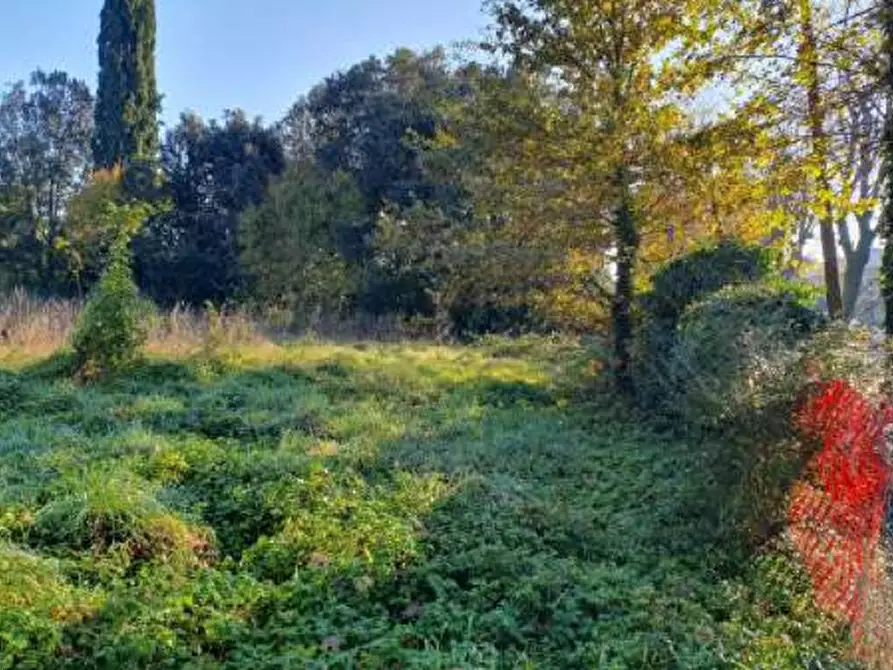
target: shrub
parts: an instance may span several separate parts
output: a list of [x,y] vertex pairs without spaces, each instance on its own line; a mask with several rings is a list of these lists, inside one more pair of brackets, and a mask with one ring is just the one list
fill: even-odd
[[715,246],[705,247],[671,262],[658,271],[652,279],[652,291],[644,298],[643,305],[650,316],[677,320],[688,306],[729,285],[758,281],[768,277],[772,270],[772,254],[765,248],[744,246],[737,242],[724,242]]
[[825,319],[805,303],[805,294],[798,285],[791,283],[761,283],[726,288],[689,308],[680,319],[674,345],[665,362],[667,394],[664,406],[668,412],[683,420],[686,425],[711,427],[736,419],[752,416],[753,412],[785,400],[793,401],[803,380],[795,371],[801,356],[801,345],[820,329]]
[[492,303],[480,305],[457,302],[449,307],[448,313],[452,335],[462,341],[467,341],[482,335],[502,335],[516,336],[544,329],[532,309],[527,305],[501,305]]
[[665,390],[659,411],[687,431],[722,432],[717,449],[705,454],[705,467],[715,488],[715,498],[724,536],[746,551],[772,538],[784,525],[787,494],[792,484],[801,476],[813,447],[795,438],[789,418],[805,382],[803,360],[811,338],[824,326],[824,317],[808,306],[812,294],[796,284],[777,281],[728,287],[689,307],[679,320],[674,345],[664,361],[665,376],[660,380]]
[[640,400],[645,407],[654,408],[660,405],[669,390],[662,382],[669,373],[666,367],[666,361],[675,346],[678,322],[688,307],[725,287],[750,282],[761,281],[769,277],[772,271],[771,253],[764,248],[744,246],[736,242],[724,242],[715,246],[703,248],[669,263],[656,273],[652,279],[652,290],[641,298],[642,320],[635,358],[636,371]]
[[138,290],[133,280],[128,251],[122,243],[113,250],[110,263],[88,301],[73,336],[73,342],[78,373],[87,378],[101,376],[121,371],[137,359],[148,334],[144,318],[148,311],[147,303],[140,298]]

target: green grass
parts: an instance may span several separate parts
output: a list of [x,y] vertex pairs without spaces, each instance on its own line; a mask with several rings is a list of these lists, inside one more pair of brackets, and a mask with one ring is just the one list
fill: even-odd
[[0,377],[0,668],[770,668],[845,668],[843,633],[811,610],[806,581],[782,551],[745,554],[725,516],[716,466],[724,451],[717,445],[674,442],[584,384],[585,352],[574,346],[525,340],[462,348],[409,345],[332,346],[308,343],[228,352],[222,359],[154,360],[100,386],[78,387],[57,372],[65,366],[49,362],[19,363]]

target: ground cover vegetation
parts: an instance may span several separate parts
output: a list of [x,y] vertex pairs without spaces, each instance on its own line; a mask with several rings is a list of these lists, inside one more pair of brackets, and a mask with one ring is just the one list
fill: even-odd
[[593,382],[585,349],[557,341],[497,341],[471,348],[428,345],[332,345],[313,343],[222,350],[214,357],[149,358],[124,374],[84,387],[70,380],[65,358],[20,363],[3,373],[0,523],[2,562],[0,665],[11,668],[582,667],[845,667],[846,632],[813,608],[808,583],[782,551],[751,552],[731,513],[732,446],[680,439],[652,428],[621,406],[579,391]]
[[[878,546],[889,467],[883,460],[888,365],[877,334],[847,322],[856,312],[873,248],[891,234],[879,200],[889,187],[881,155],[891,149],[888,114],[890,16],[884,3],[813,0],[489,0],[490,31],[483,44],[462,53],[400,49],[325,78],[273,125],[234,109],[215,122],[187,113],[163,135],[159,132],[154,0],[106,0],[100,17],[98,90],[61,72],[40,73],[0,94],[0,286],[9,296],[0,301],[0,668],[884,668],[893,654],[885,552]],[[821,557],[801,517],[820,497],[839,542]],[[822,463],[846,463],[846,427],[871,478],[823,471]],[[841,524],[841,502],[872,512],[872,523]],[[821,248],[821,288],[807,283],[811,240]],[[881,295],[890,298],[890,262]]]

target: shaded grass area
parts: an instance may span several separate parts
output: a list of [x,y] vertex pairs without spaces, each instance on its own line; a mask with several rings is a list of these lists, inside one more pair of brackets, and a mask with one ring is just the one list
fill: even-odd
[[723,446],[670,440],[605,397],[584,390],[585,351],[570,345],[529,341],[464,348],[400,345],[254,347],[207,358],[150,361],[131,373],[96,387],[78,387],[57,372],[65,366],[46,360],[0,374],[0,668],[846,668],[844,634],[810,609],[807,583],[783,549],[744,554],[723,514]]

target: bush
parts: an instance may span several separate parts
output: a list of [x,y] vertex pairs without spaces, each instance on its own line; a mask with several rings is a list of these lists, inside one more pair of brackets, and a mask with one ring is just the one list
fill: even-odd
[[652,290],[641,298],[642,320],[635,356],[635,363],[640,403],[650,409],[656,409],[665,401],[667,393],[672,391],[664,382],[671,373],[666,366],[676,343],[678,322],[688,307],[727,286],[766,280],[772,274],[772,260],[770,252],[764,248],[744,246],[736,242],[724,242],[715,246],[703,248],[669,263],[656,273],[652,280]]
[[129,366],[138,358],[141,348],[147,339],[148,331],[144,318],[150,306],[141,298],[134,282],[130,265],[129,253],[122,243],[113,250],[110,263],[88,301],[73,336],[73,343],[78,373],[86,378],[98,377],[121,371]]
[[464,304],[458,302],[449,307],[448,313],[451,326],[451,334],[461,341],[468,341],[482,335],[504,335],[516,337],[532,332],[542,331],[543,329],[532,309],[527,305],[502,305],[490,303],[482,305]]
[[717,449],[705,454],[704,466],[715,489],[711,496],[715,499],[727,544],[742,542],[740,549],[748,551],[773,537],[784,525],[787,495],[792,484],[801,477],[813,447],[796,438],[790,418],[798,397],[807,384],[803,362],[811,340],[824,326],[824,317],[809,306],[812,294],[796,284],[777,281],[728,287],[689,307],[680,318],[673,346],[664,362],[663,395],[660,412],[687,431],[722,432]]
[[800,345],[820,330],[824,320],[821,314],[807,306],[804,293],[798,285],[790,283],[761,283],[726,288],[689,308],[680,319],[673,348],[666,360],[666,410],[690,426],[713,427],[726,422],[746,417],[779,401],[794,399],[803,380],[796,372],[801,355]]
[[715,246],[703,248],[667,264],[652,279],[652,291],[645,297],[643,304],[647,313],[656,318],[677,320],[688,306],[729,285],[758,281],[769,277],[772,271],[772,255],[766,248],[744,246],[737,242],[724,242]]

